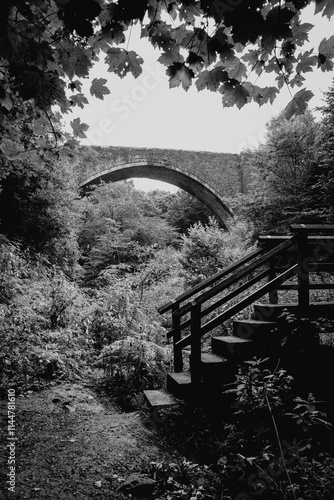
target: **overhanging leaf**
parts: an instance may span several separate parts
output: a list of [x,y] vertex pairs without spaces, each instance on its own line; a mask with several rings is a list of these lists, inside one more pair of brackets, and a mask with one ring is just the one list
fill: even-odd
[[81,93],[77,93],[79,94],[74,94],[69,97],[70,102],[72,106],[78,106],[83,109],[85,104],[88,104],[89,102],[85,95]]
[[91,95],[92,95],[102,100],[104,99],[104,95],[106,95],[110,94],[110,92],[109,88],[104,85],[107,83],[107,79],[101,78],[94,78],[91,85],[90,90]]
[[217,91],[223,82],[227,81],[229,77],[227,71],[224,70],[223,66],[217,66],[211,71],[206,70],[201,72],[198,77],[196,81],[196,86],[198,91],[202,90],[207,89],[213,92]]
[[225,67],[230,77],[239,81],[243,80],[242,79],[247,77],[247,69],[244,63],[241,62],[239,58],[235,57],[232,58],[234,59],[227,60],[224,64]]
[[319,51],[318,58],[318,67],[319,67],[324,71],[331,71],[333,68],[333,64],[332,59],[334,56],[334,35],[333,35],[328,39],[324,38],[320,43],[318,51]]
[[309,41],[308,33],[314,26],[313,24],[309,23],[304,23],[296,25],[292,28],[293,42],[298,45],[303,45],[305,41]]
[[166,73],[169,77],[169,84],[170,88],[178,87],[178,86],[182,85],[183,89],[187,91],[191,85],[193,76],[195,76],[193,71],[189,68],[183,63],[175,63],[167,68]]
[[248,90],[242,85],[238,81],[234,81],[230,83],[225,83],[221,86],[219,90],[223,95],[222,102],[225,107],[231,107],[235,105],[240,109],[246,104],[250,95]]
[[326,16],[330,19],[333,16],[334,12],[334,0],[318,0],[316,3],[315,10],[315,14],[322,12],[322,16]]
[[134,51],[126,51],[125,49],[115,48],[109,49],[105,58],[105,62],[109,65],[108,71],[115,73],[122,78],[126,76],[130,71],[136,79],[142,72],[143,59],[137,55]]
[[86,137],[85,131],[87,131],[89,127],[86,123],[82,123],[79,117],[70,122],[71,128],[72,126],[73,132],[75,137],[83,138],[87,138]]
[[306,111],[308,102],[313,96],[313,92],[309,91],[304,88],[295,94],[294,98],[289,102],[284,111],[285,116],[289,121],[293,116],[304,113]]

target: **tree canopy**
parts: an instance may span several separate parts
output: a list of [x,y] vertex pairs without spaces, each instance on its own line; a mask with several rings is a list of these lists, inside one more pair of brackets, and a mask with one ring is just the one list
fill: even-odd
[[[252,100],[260,106],[274,100],[285,83],[296,93],[286,109],[288,117],[305,110],[312,93],[304,87],[304,74],[317,67],[324,71],[333,70],[334,35],[322,41],[319,46],[305,50],[312,24],[301,21],[301,12],[310,4],[315,4],[315,12],[330,18],[334,12],[333,0],[293,0],[286,2],[275,0],[138,0],[134,2],[127,0],[110,1],[102,0],[2,0],[0,7],[0,123],[3,140],[0,149],[8,160],[20,158],[21,153],[29,154],[35,162],[50,156],[71,158],[72,137],[62,134],[56,109],[63,114],[88,103],[87,97],[81,92],[83,79],[89,78],[89,72],[95,62],[104,58],[109,71],[123,78],[130,72],[135,78],[141,74],[144,61],[134,50],[127,50],[124,42],[134,23],[141,23],[141,33],[160,53],[159,62],[166,66],[170,87],[182,86],[186,91],[193,83],[199,91],[206,89],[221,94],[223,105],[241,107]],[[91,94],[101,99],[110,92],[105,78],[93,78],[90,88]],[[75,117],[71,122],[75,137],[83,138],[88,126]],[[273,85],[260,86],[251,80],[267,74],[274,75]]]

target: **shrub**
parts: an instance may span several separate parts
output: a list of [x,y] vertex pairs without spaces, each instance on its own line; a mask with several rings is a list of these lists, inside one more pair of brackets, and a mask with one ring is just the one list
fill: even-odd
[[145,389],[155,389],[160,388],[165,384],[166,373],[170,363],[169,354],[167,350],[158,346],[152,342],[136,339],[129,336],[121,340],[115,342],[102,350],[94,366],[103,368],[105,376],[104,384],[106,388],[116,399],[123,409],[130,410],[136,407],[136,397]]
[[221,229],[218,223],[214,218],[209,218],[209,224],[205,225],[199,223],[195,224],[189,228],[187,235],[182,237],[183,241],[180,260],[184,269],[184,273],[188,285],[192,286],[207,278],[238,259],[251,249],[250,246],[251,230],[246,223],[237,220],[231,224],[228,231]]

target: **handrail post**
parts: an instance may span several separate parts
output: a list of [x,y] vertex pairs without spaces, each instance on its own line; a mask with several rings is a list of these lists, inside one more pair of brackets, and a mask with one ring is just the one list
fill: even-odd
[[297,235],[298,240],[297,243],[297,256],[299,268],[298,271],[298,302],[300,310],[303,312],[309,307],[309,264],[307,256],[308,244],[308,236],[307,229],[301,224],[299,225],[294,225],[293,228]]
[[[181,332],[179,332],[173,335],[173,343],[174,365],[174,369],[175,373],[182,372],[183,368],[183,364],[182,349],[176,346],[176,343],[181,340]],[[181,303],[177,302],[173,304],[172,311],[172,321],[173,329],[179,326],[181,322],[181,318],[180,317],[175,315],[175,313],[179,308]]]
[[199,385],[201,381],[201,304],[194,304],[191,310],[191,358],[190,362],[191,380],[193,387],[195,387]]
[[[276,277],[275,264],[275,257],[271,258],[273,259],[270,259],[268,264],[269,266],[269,273],[268,280],[269,282],[275,278]],[[277,289],[276,289],[269,291],[269,303],[272,304],[278,304],[278,294]]]

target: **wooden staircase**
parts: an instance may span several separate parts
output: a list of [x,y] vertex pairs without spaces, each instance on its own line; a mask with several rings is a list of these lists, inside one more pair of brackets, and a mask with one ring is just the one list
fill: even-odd
[[[334,302],[310,302],[310,292],[317,289],[334,289],[334,280],[323,282],[314,282],[310,277],[324,273],[334,273],[334,225],[291,225],[291,235],[283,236],[259,236],[259,244],[257,249],[198,285],[180,295],[173,301],[159,308],[161,315],[171,311],[173,328],[166,336],[173,341],[174,353],[174,371],[167,374],[167,391],[177,398],[197,400],[203,397],[212,401],[235,377],[237,366],[254,357],[268,357],[274,359],[278,341],[277,326],[277,319],[285,308],[296,316],[313,318],[324,317],[334,319]],[[280,290],[293,291],[296,295],[296,302],[279,302]],[[252,307],[251,317],[241,316],[248,307]],[[230,332],[222,331],[222,327],[228,323]],[[189,359],[184,360],[184,350],[189,354]],[[258,302],[266,296],[268,301]]]

